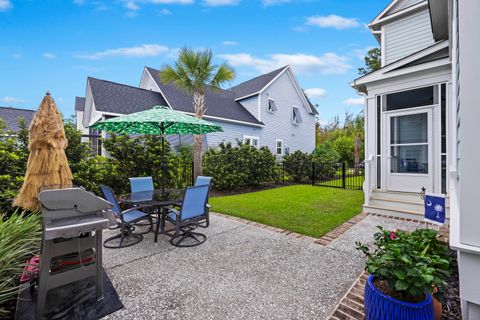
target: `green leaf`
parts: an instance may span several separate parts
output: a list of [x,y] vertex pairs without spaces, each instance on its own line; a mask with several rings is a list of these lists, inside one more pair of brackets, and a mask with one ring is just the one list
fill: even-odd
[[406,280],[405,279],[407,275],[407,273],[405,271],[401,270],[398,270],[394,271],[394,272],[398,279],[402,280]]
[[400,291],[408,289],[409,286],[407,282],[403,280],[397,280],[395,284],[395,289],[398,291]]

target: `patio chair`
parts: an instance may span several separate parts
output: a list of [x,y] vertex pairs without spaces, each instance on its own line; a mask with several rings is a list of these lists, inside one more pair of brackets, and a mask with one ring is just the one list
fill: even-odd
[[[202,223],[206,221],[208,212],[207,203],[209,189],[209,185],[201,185],[186,188],[180,211],[172,207],[163,207],[166,213],[162,215],[162,226],[164,226],[166,220],[175,225],[175,231],[173,235],[171,235],[170,243],[177,247],[190,247],[200,245],[206,241],[206,235],[192,231]],[[186,241],[188,239],[193,240],[193,243]]]
[[[102,185],[101,190],[105,199],[113,204],[112,210],[118,222],[118,228],[120,228],[120,234],[111,237],[106,239],[103,244],[105,248],[122,248],[131,246],[138,243],[143,240],[143,234],[153,231],[153,223],[150,215],[141,210],[143,207],[136,207],[122,211],[111,188]],[[133,224],[143,220],[148,220],[150,227],[148,231],[139,233],[133,233],[135,228]],[[119,244],[111,244],[115,239],[120,239]]]
[[[210,190],[211,185],[212,177],[204,176],[197,176],[195,183],[195,186],[208,185]],[[209,227],[209,210],[211,206],[208,204],[209,198],[207,195],[207,206],[205,224],[199,224],[199,228],[200,227],[206,228]]]
[[[129,178],[130,186],[131,193],[142,192],[150,191],[154,192],[154,187],[153,178],[150,176],[146,177],[135,177]],[[154,209],[148,208],[145,209],[148,213],[152,213]],[[136,223],[137,226],[143,226],[148,225],[145,223]],[[156,221],[154,218],[154,222]]]
[[131,177],[133,178],[129,178],[130,183],[131,193],[147,191],[154,191],[154,187],[153,178],[151,177]]

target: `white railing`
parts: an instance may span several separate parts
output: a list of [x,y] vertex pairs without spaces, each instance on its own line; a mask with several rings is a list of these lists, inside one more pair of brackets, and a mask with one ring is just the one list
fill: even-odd
[[369,205],[370,197],[373,189],[371,183],[372,177],[372,173],[375,173],[376,161],[374,161],[375,158],[373,154],[370,154],[368,158],[364,160],[365,164],[365,178],[363,186],[363,190],[365,195],[365,205]]

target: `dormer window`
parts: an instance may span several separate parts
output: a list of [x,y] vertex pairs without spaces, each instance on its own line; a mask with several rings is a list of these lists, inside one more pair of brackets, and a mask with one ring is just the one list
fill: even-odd
[[298,125],[298,124],[302,123],[302,119],[300,114],[300,110],[299,108],[294,106],[292,109],[292,122],[294,125]]
[[274,100],[270,98],[268,98],[268,103],[267,110],[272,113],[278,110],[277,109],[277,108]]

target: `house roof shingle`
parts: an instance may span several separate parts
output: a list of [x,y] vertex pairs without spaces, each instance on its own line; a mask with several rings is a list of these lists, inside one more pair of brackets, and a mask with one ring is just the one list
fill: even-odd
[[[244,122],[259,125],[264,124],[259,121],[237,101],[235,101],[235,92],[230,90],[216,89],[206,89],[206,116],[216,117]],[[187,93],[179,89],[172,84],[163,84],[159,78],[159,71],[153,68],[145,67],[160,89],[166,100],[170,103],[171,107],[177,110],[185,112],[194,113],[194,108],[192,102],[192,94]]]
[[77,97],[79,96],[75,97],[75,111],[84,111],[86,98],[84,97]]
[[24,118],[26,123],[27,128],[29,126],[35,114],[35,110],[22,109],[10,107],[0,107],[0,117],[5,121],[6,125],[6,129],[15,132],[19,131],[20,129],[18,124],[19,118]]
[[258,92],[264,88],[268,84],[284,70],[289,66],[285,66],[275,70],[244,82],[233,87],[229,89],[235,93],[235,99],[247,96]]
[[96,110],[106,112],[121,114],[128,114],[145,110],[150,109],[154,106],[159,105],[167,106],[166,102],[160,93],[140,88],[89,77],[87,80],[90,86],[94,101]]

